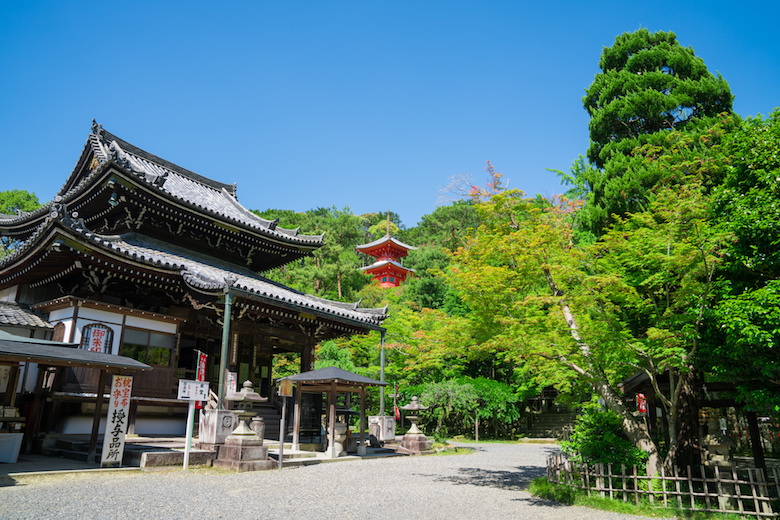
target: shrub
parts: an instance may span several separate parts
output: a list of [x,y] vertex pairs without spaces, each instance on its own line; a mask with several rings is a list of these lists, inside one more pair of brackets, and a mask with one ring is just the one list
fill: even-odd
[[607,410],[602,410],[597,402],[593,401],[583,406],[569,441],[561,443],[563,451],[573,460],[589,464],[600,463],[617,465],[624,464],[628,467],[635,465],[643,468],[648,456],[646,452],[634,446],[622,431],[620,418],[614,412]]

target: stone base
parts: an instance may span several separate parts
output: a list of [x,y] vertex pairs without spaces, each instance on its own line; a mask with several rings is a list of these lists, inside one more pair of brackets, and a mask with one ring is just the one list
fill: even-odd
[[225,443],[219,450],[219,454],[217,459],[213,461],[213,466],[239,472],[264,470],[271,469],[275,466],[275,462],[267,458],[268,447],[262,446],[262,441],[255,435],[245,436],[235,435],[231,435],[226,438]]
[[274,469],[278,463],[272,460],[254,461],[242,461],[220,460],[214,460],[212,466],[237,472],[258,471]]
[[411,434],[407,433],[401,440],[400,445],[405,450],[414,454],[421,454],[432,453],[432,441],[427,439],[427,437],[423,434]]

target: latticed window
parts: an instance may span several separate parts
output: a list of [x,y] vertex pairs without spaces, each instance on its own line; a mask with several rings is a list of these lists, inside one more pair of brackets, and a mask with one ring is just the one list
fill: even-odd
[[123,338],[120,354],[150,365],[167,367],[171,365],[172,352],[175,345],[175,337],[174,335],[137,329],[125,328]]

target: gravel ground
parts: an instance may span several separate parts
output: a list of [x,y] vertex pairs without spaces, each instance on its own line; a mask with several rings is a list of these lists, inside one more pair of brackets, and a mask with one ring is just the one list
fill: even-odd
[[0,519],[13,519],[179,519],[202,518],[211,519],[304,518],[312,520],[347,519],[395,520],[476,519],[635,519],[641,518],[577,507],[565,506],[533,497],[525,491],[532,478],[544,475],[545,457],[558,448],[552,445],[520,444],[476,444],[474,454],[443,456],[386,458],[329,463],[297,468],[240,474],[223,472],[210,468],[192,469],[186,474],[180,468],[143,472],[79,473],[0,480]]

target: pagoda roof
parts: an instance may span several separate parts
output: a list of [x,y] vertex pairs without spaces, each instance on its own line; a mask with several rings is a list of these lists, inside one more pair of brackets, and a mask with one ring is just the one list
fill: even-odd
[[396,270],[413,273],[415,272],[415,270],[404,266],[398,262],[390,260],[382,260],[373,263],[369,266],[359,268],[358,271],[373,271],[385,267],[395,268]]
[[[66,214],[53,212],[31,238],[10,255],[0,260],[0,285],[7,284],[19,276],[30,276],[30,267],[24,267],[32,257],[43,255],[52,250],[72,249],[77,250],[86,249],[99,252],[117,261],[163,272],[172,276],[180,276],[185,285],[201,293],[218,295],[229,289],[241,290],[250,298],[278,307],[286,307],[320,316],[346,321],[353,324],[362,324],[362,328],[379,329],[387,314],[387,308],[359,308],[357,303],[343,303],[320,298],[297,291],[258,275],[250,269],[188,248],[184,248],[137,233],[127,233],[120,235],[104,235],[93,233],[84,226],[82,221]],[[42,260],[38,259],[31,265],[36,265]]]
[[371,249],[387,244],[392,244],[402,249],[409,250],[416,250],[417,248],[404,243],[394,237],[389,236],[388,234],[383,237],[366,244],[356,246],[357,250],[360,251]]
[[324,235],[299,235],[299,228],[289,229],[277,227],[278,220],[267,220],[256,215],[241,205],[237,199],[236,186],[223,183],[204,177],[156,156],[131,144],[112,134],[93,121],[92,131],[76,166],[54,200],[32,212],[20,212],[15,215],[0,215],[0,227],[19,226],[29,222],[38,225],[56,204],[65,204],[82,196],[84,192],[89,190],[95,177],[104,173],[109,166],[114,166],[148,189],[194,211],[203,213],[238,227],[255,232],[280,242],[315,249],[324,245]]

